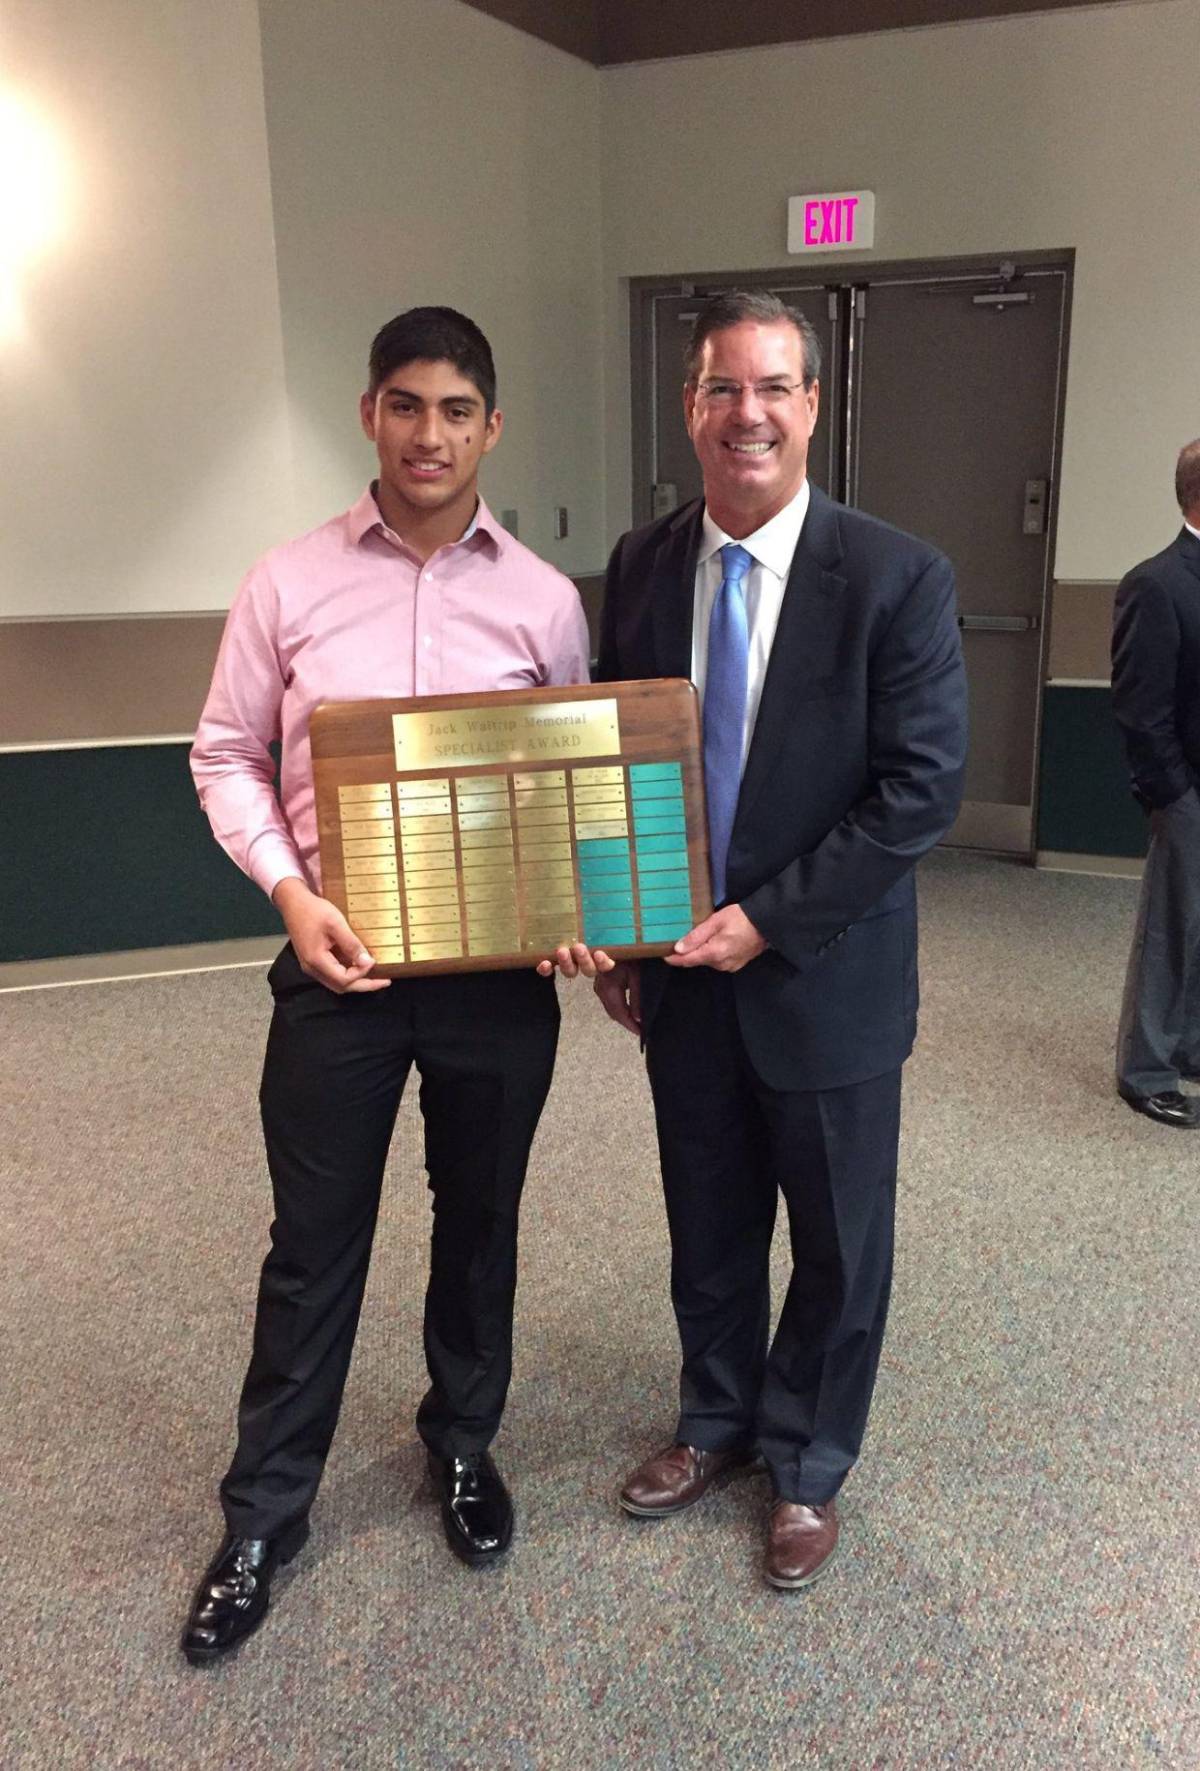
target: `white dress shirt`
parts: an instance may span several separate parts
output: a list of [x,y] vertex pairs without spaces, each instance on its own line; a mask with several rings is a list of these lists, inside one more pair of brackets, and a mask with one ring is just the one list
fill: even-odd
[[1196,539],[1200,540],[1200,530],[1185,520],[1184,526]]
[[[809,504],[810,488],[806,478],[793,499],[763,526],[739,542],[752,557],[743,585],[747,613],[749,644],[747,696],[741,761],[744,767],[754,729],[784,591]],[[706,674],[709,619],[723,576],[720,549],[733,539],[716,525],[705,508],[695,580],[691,674],[703,708]]]

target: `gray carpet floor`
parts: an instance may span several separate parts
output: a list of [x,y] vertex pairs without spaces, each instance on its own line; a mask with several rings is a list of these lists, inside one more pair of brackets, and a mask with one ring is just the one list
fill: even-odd
[[268,997],[258,969],[0,997],[0,1219],[3,1237],[0,1763],[5,1767],[365,1768],[790,1767],[1194,1767],[1200,1764],[1196,1257],[1200,1139],[1151,1125],[1114,1099],[1110,1053],[1135,885],[1046,874],[982,859],[939,855],[922,868],[923,1035],[908,1071],[895,1302],[868,1446],[843,1498],[843,1554],[810,1594],[774,1594],[758,1575],[766,1484],[750,1475],[677,1520],[639,1525],[616,1509],[613,1488],[626,1467],[670,1434],[677,1372],[647,1091],[634,1042],[605,1021],[587,989],[565,987],[562,1055],[525,1195],[516,1377],[497,1454],[518,1498],[520,1539],[505,1567],[480,1573],[455,1564],[442,1543],[411,1420],[422,1386],[420,1319],[428,1219],[415,1100],[402,1111],[347,1403],[306,1551],[277,1585],[272,1617],[234,1660],[204,1672],[186,1667],[175,1644],[191,1586],[220,1534],[213,1485],[227,1458],[269,1208],[254,1103]]

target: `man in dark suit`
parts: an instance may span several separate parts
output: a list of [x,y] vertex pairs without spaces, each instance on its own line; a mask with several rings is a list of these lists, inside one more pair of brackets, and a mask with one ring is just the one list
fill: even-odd
[[1200,1127],[1198,1107],[1179,1090],[1180,1076],[1200,1080],[1200,717],[1200,441],[1186,445],[1178,457],[1175,485],[1185,525],[1170,546],[1130,571],[1119,585],[1114,610],[1112,694],[1114,710],[1123,734],[1135,795],[1150,814],[1151,838],[1125,986],[1117,1042],[1117,1088],[1132,1108],[1163,1124],[1188,1129]]
[[[682,1345],[681,1409],[674,1442],[629,1476],[619,1498],[630,1514],[657,1518],[694,1504],[717,1476],[756,1453],[766,1461],[774,1488],[764,1573],[778,1588],[806,1587],[825,1567],[838,1539],[834,1498],[860,1451],[883,1336],[891,1275],[901,1067],[915,1036],[917,997],[914,865],[952,824],[962,791],[967,706],[950,565],[932,547],[827,498],[806,479],[807,450],[818,412],[819,342],[803,317],[770,296],[730,293],[707,304],[693,328],[684,398],[689,432],[703,471],[704,499],[621,539],[610,562],[599,665],[603,680],[692,675],[701,693],[715,910],[662,962],[601,968],[595,986],[611,1016],[643,1037],[652,1087],[672,1248],[672,1294]],[[779,1191],[789,1214],[794,1272],[771,1340],[768,1259]]]

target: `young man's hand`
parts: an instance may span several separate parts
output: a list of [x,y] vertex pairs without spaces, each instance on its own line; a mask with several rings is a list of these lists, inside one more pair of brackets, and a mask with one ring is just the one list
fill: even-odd
[[301,879],[292,876],[279,882],[271,896],[280,911],[301,966],[305,973],[334,993],[364,993],[388,988],[392,980],[385,978],[371,979],[366,975],[375,961],[335,905],[313,893]]

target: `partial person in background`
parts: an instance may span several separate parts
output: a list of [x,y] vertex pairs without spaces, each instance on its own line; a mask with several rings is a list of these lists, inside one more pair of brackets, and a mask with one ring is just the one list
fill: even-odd
[[[808,447],[818,416],[820,345],[806,318],[771,296],[730,292],[702,307],[690,340],[683,396],[688,429],[703,475],[703,499],[622,538],[610,559],[600,655],[601,679],[691,676],[700,690],[715,911],[660,961],[612,966],[598,955],[596,989],[611,1016],[645,1040],[672,1248],[672,1296],[682,1347],[681,1406],[672,1441],[628,1476],[619,1499],[630,1514],[655,1519],[693,1506],[720,1475],[759,1453],[775,1489],[766,1536],[765,1578],[776,1588],[803,1588],[823,1572],[838,1542],[837,1495],[861,1448],[883,1338],[891,1280],[902,1066],[915,1038],[917,999],[915,864],[952,825],[961,798],[966,742],[966,697],[951,566],[932,546],[831,500],[807,479]],[[768,1259],[779,1194],[789,1214],[793,1273],[772,1336]]]
[[1200,1080],[1200,709],[1200,442],[1198,438],[1180,450],[1174,486],[1184,521],[1179,534],[1163,551],[1133,568],[1119,585],[1114,606],[1112,693],[1114,711],[1123,734],[1134,794],[1150,816],[1150,842],[1125,984],[1117,1038],[1116,1073],[1118,1094],[1135,1110],[1164,1125],[1187,1129],[1200,1127],[1198,1104],[1180,1091],[1180,1079]]
[[[372,957],[335,905],[322,898],[308,720],[319,701],[574,685],[588,681],[587,627],[574,585],[504,531],[477,493],[478,468],[501,434],[491,350],[478,326],[453,310],[434,306],[398,315],[374,339],[359,417],[378,455],[378,477],[346,513],[268,554],[248,575],[231,610],[191,759],[199,794],[219,843],[277,904],[290,938],[267,976],[275,1002],[259,1096],[276,1212],[259,1290],[253,1352],[241,1397],[236,1453],[220,1490],[227,1532],[195,1595],[182,1646],[194,1664],[215,1660],[262,1622],[274,1569],[299,1550],[336,1425],[359,1316],[392,1128],[411,1066],[418,1069],[433,1227],[424,1334],[430,1386],[418,1412],[450,1547],[467,1563],[493,1562],[508,1547],[513,1527],[512,1501],[489,1453],[509,1387],[519,1204],[530,1147],[551,1080],[560,1017],[554,988],[530,970],[372,980]],[[282,740],[281,801],[276,801],[271,744]]]

